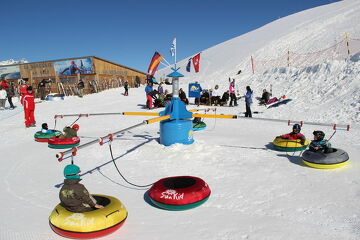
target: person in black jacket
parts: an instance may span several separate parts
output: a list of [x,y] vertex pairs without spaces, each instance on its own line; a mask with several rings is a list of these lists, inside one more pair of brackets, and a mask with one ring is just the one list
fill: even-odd
[[209,104],[210,102],[210,95],[208,91],[209,90],[203,89],[200,97],[200,103],[203,104]]
[[271,94],[269,92],[268,93],[266,89],[263,89],[263,93],[261,98],[260,100],[260,104],[265,104],[269,101]]
[[230,97],[229,90],[225,91],[227,92],[224,92],[220,101],[220,104],[221,106],[226,105],[229,100]]
[[128,85],[129,87],[128,81],[125,81],[124,85],[125,93],[124,91],[124,96],[128,96]]
[[79,97],[83,97],[84,89],[85,85],[84,87],[84,83],[82,79],[81,78],[78,84],[77,84],[79,95]]
[[184,92],[182,88],[180,88],[179,91],[179,97],[181,101],[183,101],[187,106],[189,103],[189,102],[186,96],[186,93]]
[[12,98],[13,97],[15,96],[15,89],[14,82],[10,82],[10,85],[7,89],[6,87],[7,97],[8,101],[10,105],[10,109],[14,109],[16,107],[13,105]]
[[46,83],[48,83],[51,81],[44,79],[38,84],[38,88],[41,100],[45,100],[46,95],[46,91],[45,86],[46,88]]

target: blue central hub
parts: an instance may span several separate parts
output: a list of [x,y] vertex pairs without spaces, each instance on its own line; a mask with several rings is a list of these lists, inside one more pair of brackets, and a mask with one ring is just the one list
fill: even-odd
[[166,146],[169,146],[176,143],[187,144],[192,144],[194,141],[193,137],[192,122],[192,113],[186,110],[186,106],[184,102],[179,99],[178,94],[178,85],[179,87],[178,78],[183,76],[183,75],[175,71],[167,76],[173,78],[172,85],[173,83],[173,96],[171,102],[166,107],[164,111],[160,112],[160,116],[170,115],[170,120],[164,120],[160,122],[160,143]]

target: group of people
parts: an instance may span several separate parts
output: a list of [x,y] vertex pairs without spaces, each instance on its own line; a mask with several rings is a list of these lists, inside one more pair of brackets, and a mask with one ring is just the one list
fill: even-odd
[[[20,85],[19,90],[20,88],[21,99],[20,101],[24,108],[25,125],[27,128],[30,127],[35,127],[36,122],[34,117],[35,105],[34,98],[33,89],[31,86],[27,86],[26,81],[27,80],[20,79],[19,83]],[[10,107],[10,109],[14,109],[15,107],[12,101],[12,97],[14,97],[16,92],[15,87],[13,82],[8,83],[5,79],[1,81],[0,88],[0,110],[4,110],[5,108],[6,99],[8,100]]]
[[[154,82],[152,81],[148,81],[146,88],[145,86],[146,100],[146,108],[150,109],[155,108],[161,107],[165,107],[166,103],[166,102],[171,101],[172,97],[172,94],[167,91],[169,90],[164,90],[163,85],[162,83],[159,83],[157,89],[154,89]],[[179,96],[181,100],[188,104],[188,100],[187,100],[185,92],[180,89],[179,92]]]
[[[313,132],[314,139],[310,142],[309,149],[311,151],[316,152],[320,152],[329,153],[333,152],[333,149],[331,148],[331,144],[328,140],[324,139],[326,134],[322,131],[317,130]],[[292,130],[292,132],[279,136],[280,138],[290,140],[298,140],[298,138],[303,146],[306,140],[306,139],[304,135],[300,133],[301,129],[301,128],[300,124],[294,124]]]
[[229,89],[222,94],[221,98],[220,95],[219,85],[215,85],[214,89],[207,90],[205,89],[201,89],[201,86],[200,89],[201,93],[199,98],[195,98],[195,104],[198,105],[202,104],[209,105],[213,105],[217,106],[218,105],[222,106],[227,105],[227,104],[230,99],[229,106],[229,107],[238,106],[237,100],[238,100],[243,97],[244,97],[245,101],[246,112],[245,113],[245,117],[252,117],[251,106],[253,102],[252,97],[253,99],[253,92],[250,86],[246,86],[246,91],[244,95],[242,96],[237,97],[236,95],[235,84],[235,79],[230,80],[232,79],[229,78]]
[[3,79],[0,84],[0,110],[5,110],[6,99],[7,100],[8,100],[10,107],[9,109],[11,110],[15,108],[14,103],[13,105],[12,99],[15,95],[16,93],[15,86],[13,82],[8,83],[7,80]]

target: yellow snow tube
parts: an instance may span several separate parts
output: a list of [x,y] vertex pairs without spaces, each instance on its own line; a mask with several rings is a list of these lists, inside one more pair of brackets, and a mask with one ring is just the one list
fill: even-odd
[[122,203],[117,199],[113,197],[104,195],[97,195],[91,195],[96,199],[98,203],[104,206],[104,208],[82,213],[71,212],[67,210],[59,204],[55,208],[50,215],[49,220],[50,225],[53,231],[62,236],[70,238],[87,239],[101,237],[111,233],[118,229],[124,222],[128,214],[126,209]]
[[309,144],[309,141],[307,140],[306,139],[304,144],[301,144],[301,140],[300,139],[294,140],[283,139],[279,137],[276,137],[274,141],[273,140],[274,148],[277,150],[282,151],[293,152],[298,151],[305,150]]

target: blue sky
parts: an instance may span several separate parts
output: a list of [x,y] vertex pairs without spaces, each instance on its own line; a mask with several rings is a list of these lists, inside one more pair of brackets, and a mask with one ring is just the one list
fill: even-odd
[[254,0],[250,1],[230,0],[185,0],[175,1],[155,0],[151,1],[143,0],[97,0],[29,1],[13,1],[1,2],[0,21],[1,25],[0,50],[0,60],[27,58],[29,62],[95,55],[145,72],[155,50],[159,51],[167,60],[171,61],[169,50],[173,37],[177,37],[177,58],[180,60],[222,42],[238,36],[262,26],[279,18],[307,9],[337,1],[333,0],[278,0],[264,1]]

